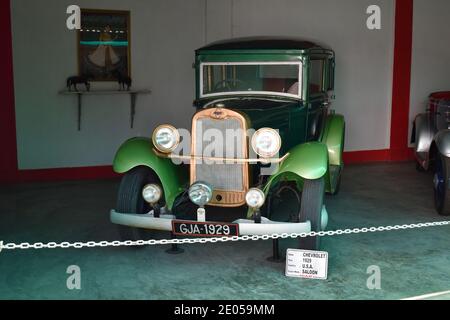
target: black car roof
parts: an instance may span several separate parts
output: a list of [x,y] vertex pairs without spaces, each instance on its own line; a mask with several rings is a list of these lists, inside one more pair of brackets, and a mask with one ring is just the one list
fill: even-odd
[[329,48],[311,41],[297,38],[275,37],[248,37],[246,38],[238,38],[214,42],[199,49],[196,51],[215,50],[293,50],[322,49],[329,49]]

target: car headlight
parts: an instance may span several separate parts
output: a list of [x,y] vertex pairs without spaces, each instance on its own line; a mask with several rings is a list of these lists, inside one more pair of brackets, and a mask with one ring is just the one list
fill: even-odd
[[180,142],[180,136],[178,131],[175,127],[168,125],[161,125],[154,130],[152,139],[154,145],[160,152],[167,153],[173,152],[176,149]]
[[212,187],[207,184],[208,183],[200,182],[196,182],[190,187],[189,192],[189,197],[192,202],[197,205],[201,207],[202,207],[211,201],[213,193]]
[[252,138],[252,147],[255,152],[260,156],[264,158],[268,158],[273,157],[279,153],[281,146],[281,138],[279,134],[276,130],[269,128],[262,128],[255,132]]
[[145,201],[150,204],[155,204],[161,199],[162,195],[162,188],[155,184],[150,184],[148,185],[147,185],[143,188],[142,195]]
[[265,201],[265,195],[262,190],[255,188],[251,188],[247,193],[245,198],[248,206],[253,209],[258,209],[262,207],[264,205]]

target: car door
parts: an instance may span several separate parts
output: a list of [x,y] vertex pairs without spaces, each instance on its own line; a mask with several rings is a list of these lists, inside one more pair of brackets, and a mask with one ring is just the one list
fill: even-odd
[[328,103],[328,95],[327,93],[328,81],[326,81],[326,76],[328,73],[328,58],[325,56],[318,56],[316,57],[312,56],[309,62],[308,93],[308,114],[307,137],[307,141],[311,141],[318,140],[320,136],[326,115]]

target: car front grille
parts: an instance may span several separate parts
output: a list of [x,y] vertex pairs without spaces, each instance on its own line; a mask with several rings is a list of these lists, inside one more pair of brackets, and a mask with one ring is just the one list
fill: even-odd
[[[196,114],[193,120],[193,129],[192,133],[193,141],[192,149],[195,156],[212,157],[215,159],[192,160],[191,165],[191,183],[198,181],[203,181],[208,183],[214,188],[214,196],[211,205],[222,206],[239,206],[245,204],[245,194],[248,189],[248,164],[228,162],[223,159],[245,159],[247,155],[246,125],[245,120],[239,113],[231,111],[227,109],[207,109]],[[232,132],[235,135],[230,140]]]

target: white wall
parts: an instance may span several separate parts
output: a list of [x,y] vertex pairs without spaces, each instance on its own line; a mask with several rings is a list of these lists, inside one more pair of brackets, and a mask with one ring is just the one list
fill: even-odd
[[[394,0],[340,0],[208,0],[208,42],[220,38],[260,35],[282,35],[308,38],[331,46],[336,52],[336,100],[334,104],[336,111],[345,115],[347,123],[347,132],[346,151],[389,149],[392,79],[393,51]],[[369,31],[366,26],[367,17],[366,12],[368,5],[378,4],[382,12],[382,31]]]
[[[110,165],[116,150],[124,140],[134,136],[150,136],[153,128],[162,121],[171,122],[178,126],[188,127],[193,110],[192,103],[194,96],[194,72],[192,68],[194,50],[204,44],[204,0],[151,0],[94,0],[12,0],[12,9],[16,109],[19,168],[26,169]],[[58,95],[59,90],[64,89],[66,77],[77,73],[77,51],[76,34],[65,27],[66,7],[74,2],[85,8],[131,10],[131,45],[132,77],[136,88],[151,88],[153,95],[138,97],[135,130],[129,128],[129,96],[90,96],[85,98],[81,133],[77,131],[77,98]],[[116,83],[109,85],[116,89]]]
[[417,114],[425,111],[428,97],[430,93],[437,91],[450,91],[450,28],[449,24],[450,6],[450,1],[446,0],[414,0],[414,7],[413,37],[412,66],[411,93],[410,118],[410,131],[412,126],[412,121]]
[[[65,77],[76,72],[76,35],[65,28],[65,8],[74,1],[59,0],[12,0],[17,132],[20,169],[105,165],[111,164],[114,153],[122,141],[132,136],[143,135],[150,136],[153,126],[162,122],[169,122],[179,126],[188,127],[193,110],[191,106],[194,95],[194,73],[191,67],[195,49],[205,43],[225,38],[258,35],[285,35],[319,40],[335,49],[337,57],[336,101],[334,108],[347,117],[347,151],[385,149],[389,147],[392,74],[394,0],[192,0],[188,1],[178,0],[90,0],[76,1],[81,7],[131,10],[132,29],[132,75],[136,88],[152,88],[152,96],[139,98],[135,129],[129,129],[129,102],[127,97],[89,97],[84,100],[83,131],[78,132],[76,126],[76,101],[74,97],[59,96],[57,92],[64,87]],[[369,31],[366,27],[366,8],[372,4],[379,4],[382,10],[382,31]]]

